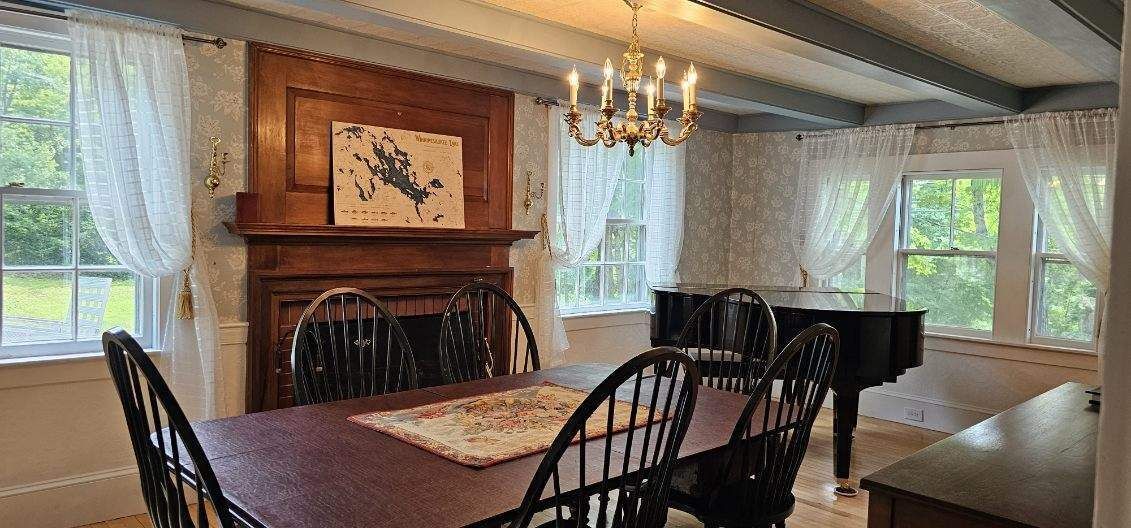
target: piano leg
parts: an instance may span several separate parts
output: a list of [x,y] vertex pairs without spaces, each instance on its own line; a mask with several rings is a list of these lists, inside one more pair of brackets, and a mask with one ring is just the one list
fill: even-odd
[[834,417],[833,429],[834,441],[834,472],[837,483],[834,493],[838,495],[849,497],[856,496],[858,491],[851,486],[850,476],[852,443],[857,422],[859,399],[859,392],[853,388],[841,391],[834,391],[833,403]]

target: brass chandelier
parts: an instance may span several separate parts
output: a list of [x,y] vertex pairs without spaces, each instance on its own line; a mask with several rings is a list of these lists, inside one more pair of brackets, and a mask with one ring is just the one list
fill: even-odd
[[602,86],[601,118],[596,122],[596,137],[585,138],[581,129],[582,115],[577,109],[579,77],[576,66],[569,75],[570,93],[570,109],[564,118],[569,128],[569,135],[584,147],[593,146],[600,143],[611,149],[621,142],[627,143],[629,156],[633,155],[637,144],[645,148],[657,139],[670,146],[675,146],[685,141],[697,128],[696,122],[702,113],[697,109],[696,96],[697,73],[692,63],[684,74],[681,82],[684,110],[678,122],[683,126],[676,137],[672,138],[663,119],[669,110],[664,93],[664,82],[666,67],[663,57],[659,57],[655,65],[655,79],[650,77],[645,90],[647,97],[647,115],[642,121],[635,107],[643,75],[643,55],[637,33],[639,11],[645,0],[623,0],[633,11],[631,40],[622,60],[620,74],[623,86],[627,94],[627,109],[624,119],[618,124],[613,124],[613,117],[619,112],[613,103],[613,82],[614,69],[610,59],[606,59]]

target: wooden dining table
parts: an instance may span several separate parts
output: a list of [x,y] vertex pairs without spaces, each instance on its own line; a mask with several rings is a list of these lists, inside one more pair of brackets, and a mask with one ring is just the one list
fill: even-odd
[[[546,382],[591,391],[617,366],[606,364],[578,364],[532,372],[356,399],[255,413],[192,424],[235,515],[252,525],[267,528],[315,527],[345,527],[435,528],[498,525],[506,523],[516,513],[544,454],[538,453],[485,468],[467,467],[346,419],[350,416],[367,412],[403,409],[437,402],[537,385]],[[700,386],[694,413],[678,459],[717,455],[727,444],[747,396]],[[563,493],[572,483],[563,475]]]

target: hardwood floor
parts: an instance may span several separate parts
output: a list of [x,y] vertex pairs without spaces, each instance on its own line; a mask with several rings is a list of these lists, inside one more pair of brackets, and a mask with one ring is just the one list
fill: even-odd
[[[789,528],[862,528],[866,526],[867,492],[862,489],[857,497],[849,498],[839,497],[833,494],[832,425],[832,413],[826,408],[817,419],[806,458],[799,473],[795,487],[797,502],[795,512],[788,521]],[[854,476],[865,475],[888,465],[948,436],[947,434],[861,416],[859,422],[853,453]],[[147,515],[129,517],[87,525],[80,528],[152,528]],[[681,512],[673,511],[669,517],[668,528],[689,528],[703,526],[693,518]]]

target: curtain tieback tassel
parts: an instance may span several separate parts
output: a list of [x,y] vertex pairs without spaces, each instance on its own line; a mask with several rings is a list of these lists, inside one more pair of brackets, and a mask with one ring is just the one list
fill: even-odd
[[183,272],[183,279],[180,290],[178,293],[176,315],[178,319],[185,320],[190,320],[194,318],[193,301],[189,271],[187,267]]

